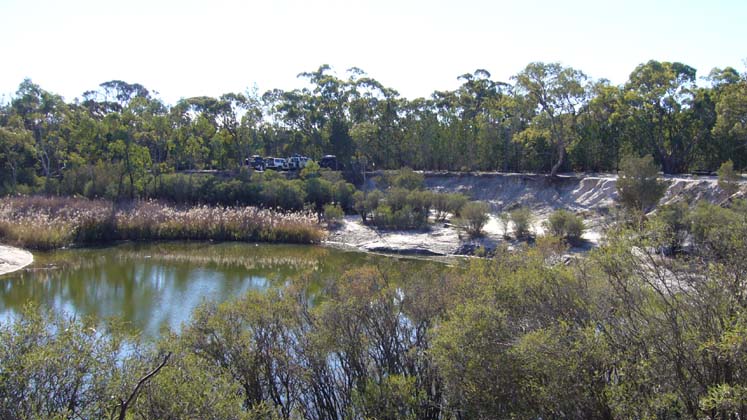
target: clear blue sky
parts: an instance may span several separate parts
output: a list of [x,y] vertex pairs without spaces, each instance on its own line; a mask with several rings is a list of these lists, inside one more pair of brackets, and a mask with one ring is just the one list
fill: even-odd
[[70,100],[108,80],[119,79],[158,91],[166,102],[173,103],[182,97],[242,91],[256,85],[261,92],[273,88],[292,89],[303,85],[296,75],[328,62],[342,77],[347,68],[355,66],[407,97],[428,96],[432,91],[457,88],[457,76],[483,67],[492,73],[494,79],[506,81],[531,61],[557,61],[581,70],[595,78],[606,78],[622,84],[635,66],[650,59],[680,61],[695,67],[702,77],[714,67],[732,66],[744,72],[747,55],[747,1],[727,0],[631,0],[612,2],[601,0],[526,0],[522,1],[442,0],[276,0],[272,1],[188,0],[132,0],[115,2],[104,0],[0,0],[0,52],[0,93],[7,100],[25,77]]

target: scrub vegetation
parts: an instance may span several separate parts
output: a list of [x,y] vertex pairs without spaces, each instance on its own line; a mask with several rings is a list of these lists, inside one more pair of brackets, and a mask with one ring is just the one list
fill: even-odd
[[[556,418],[739,419],[747,417],[747,203],[739,196],[740,171],[747,167],[747,76],[731,68],[711,70],[706,84],[698,85],[695,69],[682,63],[651,61],[638,65],[619,87],[556,63],[531,63],[507,83],[495,81],[485,69],[460,76],[461,87],[411,101],[354,68],[342,79],[327,66],[302,74],[308,88],[190,98],[168,106],[142,85],[109,80],[71,103],[25,79],[0,114],[0,240],[40,249],[120,240],[198,239],[316,243],[324,237],[318,221],[335,224],[344,213],[358,212],[364,222],[385,229],[423,229],[432,221],[452,220],[476,237],[486,223],[486,204],[470,203],[464,196],[424,190],[422,174],[408,169],[532,171],[556,176],[561,171],[619,171],[617,189],[623,217],[612,218],[599,247],[582,256],[568,256],[566,245],[580,239],[585,223],[575,214],[559,211],[546,224],[550,235],[534,238],[531,210],[520,207],[500,216],[504,235],[524,240],[447,271],[406,271],[402,265],[358,267],[314,287],[314,301],[306,278],[218,303],[205,302],[180,331],[166,331],[152,343],[128,334],[116,320],[88,320],[32,306],[0,324],[0,418],[425,419]],[[665,190],[658,171],[668,174],[718,171],[720,189],[729,196],[718,204],[679,202],[656,208]],[[313,165],[294,175],[254,172],[246,165],[251,155],[286,155],[299,152],[316,159],[333,152],[344,170],[327,172]],[[394,171],[371,181],[371,169]]]
[[[0,393],[0,412],[23,418],[46,417],[108,418],[124,411],[133,418],[273,418],[286,419],[359,418],[459,419],[464,418],[740,418],[747,410],[743,396],[747,362],[744,357],[745,303],[747,204],[737,200],[727,207],[703,203],[684,213],[684,223],[674,227],[663,214],[648,218],[642,226],[622,222],[608,234],[606,244],[583,258],[560,264],[565,245],[551,237],[539,237],[534,246],[523,245],[515,252],[496,252],[494,258],[469,261],[466,267],[444,271],[405,271],[399,265],[364,266],[327,280],[313,291],[326,297],[312,305],[304,278],[282,287],[253,292],[224,303],[205,303],[180,332],[165,332],[156,342],[147,343],[125,335],[118,326],[71,319],[32,307],[0,327]],[[675,234],[688,238],[687,252],[665,253]],[[144,382],[129,405],[123,406],[140,381]]]
[[21,82],[15,95],[0,107],[0,193],[80,194],[107,199],[151,197],[168,175],[188,170],[248,170],[251,156],[288,156],[297,152],[319,161],[325,154],[335,154],[348,182],[362,184],[365,170],[410,168],[421,170],[535,172],[553,175],[565,171],[616,171],[625,155],[652,156],[653,162],[667,174],[716,171],[724,161],[731,160],[735,171],[747,168],[747,127],[743,118],[747,104],[747,76],[732,68],[715,68],[699,80],[697,70],[683,63],[651,60],[635,67],[625,83],[616,86],[604,79],[593,80],[582,71],[556,63],[533,62],[508,80],[495,80],[483,69],[459,76],[462,85],[452,91],[437,91],[426,98],[408,99],[356,68],[338,76],[327,64],[299,76],[309,87],[291,90],[274,89],[266,92],[227,93],[218,97],[191,97],[167,105],[154,92],[138,83],[114,80],[95,85],[78,99],[66,100],[27,79]]

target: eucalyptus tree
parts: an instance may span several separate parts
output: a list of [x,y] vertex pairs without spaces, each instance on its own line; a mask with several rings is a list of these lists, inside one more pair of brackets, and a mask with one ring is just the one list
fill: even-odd
[[550,170],[550,175],[554,177],[566,162],[567,148],[575,142],[578,138],[577,126],[579,113],[584,109],[588,99],[588,77],[581,71],[568,67],[564,67],[558,63],[548,63],[536,62],[530,64],[513,78],[516,82],[516,86],[519,94],[523,94],[537,108],[537,115],[527,129],[545,131],[547,139],[555,149],[554,162]]
[[407,163],[402,160],[401,149],[403,134],[400,118],[401,109],[403,101],[397,91],[386,87],[374,79],[369,77],[360,69],[354,68],[348,70],[349,77],[347,82],[349,86],[349,116],[351,124],[350,133],[356,147],[356,157],[361,157],[384,168],[399,168]]
[[569,151],[572,167],[584,170],[599,171],[617,170],[621,145],[623,144],[623,133],[624,109],[622,103],[622,92],[620,88],[611,84],[608,80],[603,79],[594,83],[590,88],[591,97],[578,122],[579,139]]
[[631,74],[624,88],[624,101],[627,109],[626,116],[626,135],[634,148],[653,154],[665,173],[677,173],[686,171],[694,157],[694,153],[704,131],[698,130],[694,106],[696,99],[696,69],[681,63],[660,62],[652,60],[638,66]]
[[729,159],[734,161],[735,168],[740,169],[747,167],[747,74],[740,74],[732,68],[714,69],[708,77],[714,86],[714,94],[716,118],[712,133],[719,146],[719,157],[722,162]]
[[[7,169],[7,173],[4,169],[0,178],[0,183],[6,183],[10,180],[10,185],[6,187],[0,185],[0,191],[4,190],[11,193],[15,193],[17,189],[18,179],[18,174],[32,161],[35,156],[35,150],[33,137],[30,131],[26,130],[16,116],[13,121],[0,125],[0,166]],[[10,175],[10,179],[5,179],[8,172]]]
[[47,192],[53,192],[52,177],[59,177],[66,164],[66,140],[63,125],[68,113],[68,107],[62,97],[43,90],[40,86],[33,83],[30,79],[26,79],[20,85],[11,103],[11,112],[18,116],[23,122],[24,127],[32,133],[35,143],[36,155],[45,178],[45,188]]

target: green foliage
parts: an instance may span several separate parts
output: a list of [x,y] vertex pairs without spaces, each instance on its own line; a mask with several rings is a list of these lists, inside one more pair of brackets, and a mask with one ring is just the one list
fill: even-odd
[[576,243],[581,240],[585,227],[583,219],[579,216],[569,211],[560,209],[552,213],[545,224],[546,229],[550,232],[550,234],[564,239],[572,243]]
[[474,201],[475,202],[469,202],[463,205],[460,211],[460,216],[459,223],[468,234],[474,237],[482,235],[482,229],[489,220],[488,213],[489,209],[487,203]]
[[354,195],[356,191],[355,187],[353,185],[342,180],[339,180],[333,184],[332,191],[334,202],[339,204],[344,211],[349,211],[353,210],[354,206]]
[[509,217],[513,226],[513,233],[515,238],[520,239],[529,238],[532,232],[532,227],[533,215],[530,209],[525,207],[519,207],[509,212]]
[[686,202],[678,202],[676,203],[662,206],[658,209],[654,218],[649,221],[649,229],[653,234],[657,236],[657,241],[671,253],[678,253],[683,249],[691,230],[690,208]]
[[383,198],[383,194],[379,190],[375,190],[367,193],[361,191],[357,191],[353,194],[354,208],[356,212],[360,215],[365,224],[367,220],[378,207]]
[[[501,247],[491,259],[477,259],[449,270],[405,271],[397,264],[357,267],[311,288],[307,278],[241,296],[225,303],[205,302],[178,334],[167,333],[150,347],[123,333],[120,328],[27,310],[0,326],[0,415],[11,418],[67,418],[75,414],[85,418],[108,418],[117,414],[117,405],[132,392],[133,386],[169,352],[173,355],[165,366],[143,386],[126,415],[147,418],[327,418],[739,418],[747,409],[743,379],[747,374],[746,340],[747,204],[736,200],[729,207],[701,204],[691,210],[684,205],[661,208],[642,229],[610,231],[606,243],[583,259],[560,262],[565,249],[557,237],[539,238],[534,247],[524,246],[513,252]],[[691,230],[694,242],[690,252],[670,259],[659,252],[662,227]]]
[[[297,180],[288,180],[280,178],[273,178],[268,180],[266,179],[262,181],[262,190],[261,195],[263,204],[270,208],[274,208],[290,210],[301,210],[303,207],[305,194],[302,183]],[[328,190],[324,190],[320,183],[316,185],[320,188],[312,191],[311,198],[327,197]],[[311,179],[319,180],[316,177]]]
[[729,196],[734,195],[739,189],[739,181],[741,177],[734,170],[733,161],[729,160],[723,163],[722,163],[718,170],[718,186]]
[[[236,171],[247,167],[246,159],[254,154],[280,156],[295,152],[317,159],[334,152],[345,171],[322,170],[312,161],[300,174],[301,179],[320,177],[335,184],[343,174],[349,182],[360,182],[362,169],[398,170],[389,179],[391,187],[422,189],[423,175],[402,167],[436,170],[488,170],[546,172],[554,175],[563,170],[592,171],[616,171],[625,152],[650,153],[666,174],[698,169],[715,170],[720,163],[730,158],[739,170],[747,165],[747,149],[741,147],[747,137],[743,116],[747,107],[747,79],[732,68],[714,69],[709,86],[698,86],[695,69],[683,63],[650,61],[637,66],[623,85],[615,86],[603,79],[591,81],[582,71],[554,63],[532,62],[511,79],[513,85],[491,79],[490,73],[481,69],[459,76],[462,84],[453,91],[439,91],[425,99],[407,100],[354,67],[342,78],[327,65],[305,74],[310,88],[285,91],[277,89],[263,93],[229,93],[216,97],[185,98],[171,105],[162,102],[143,86],[119,81],[106,82],[83,95],[81,102],[69,102],[26,79],[21,83],[13,99],[0,107],[0,192],[41,192],[57,194],[81,188],[75,175],[80,168],[102,165],[111,169],[105,188],[93,185],[89,195],[114,199],[149,197],[161,174],[202,169]],[[89,176],[93,184],[103,182]]]
[[463,206],[467,203],[468,199],[465,195],[457,193],[434,193],[432,196],[432,201],[433,207],[436,212],[435,219],[441,221],[446,220],[449,214],[454,216],[458,216]]
[[386,192],[383,196],[375,196],[369,199],[367,205],[373,206],[375,203],[377,207],[372,207],[373,216],[372,223],[378,227],[388,229],[419,229],[427,227],[433,194],[427,191],[413,190],[408,190],[401,188],[392,188]]
[[312,204],[318,212],[322,211],[325,204],[333,202],[334,196],[334,192],[332,183],[324,179],[316,177],[306,178],[304,182],[304,190],[306,194],[304,201],[306,203]]
[[325,204],[323,210],[323,216],[324,220],[328,225],[333,226],[338,225],[344,217],[344,212],[342,208],[337,204]]
[[663,196],[666,189],[666,184],[658,180],[658,169],[654,163],[652,156],[647,156],[639,158],[632,156],[625,156],[621,162],[616,186],[620,203],[630,211],[641,215],[653,208]]
[[422,173],[418,173],[409,168],[403,168],[388,177],[388,182],[391,187],[408,190],[416,190],[424,188],[424,176]]
[[498,220],[500,224],[504,239],[508,239],[509,237],[508,233],[509,231],[509,225],[511,221],[511,216],[509,212],[503,211],[505,212],[501,212],[498,216]]

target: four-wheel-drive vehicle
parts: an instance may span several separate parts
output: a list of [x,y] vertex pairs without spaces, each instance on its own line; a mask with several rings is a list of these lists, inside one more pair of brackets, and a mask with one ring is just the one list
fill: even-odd
[[302,169],[306,166],[310,159],[307,157],[296,154],[288,159],[288,165],[290,170],[298,170]]
[[264,161],[265,165],[265,169],[270,170],[288,170],[289,168],[287,160],[283,158],[267,157]]
[[319,166],[323,168],[327,168],[333,170],[338,170],[339,166],[335,155],[327,155],[323,156],[319,163]]
[[257,155],[253,155],[250,159],[247,159],[247,163],[252,166],[253,169],[259,171],[263,171],[265,168],[265,161],[261,156]]

